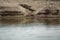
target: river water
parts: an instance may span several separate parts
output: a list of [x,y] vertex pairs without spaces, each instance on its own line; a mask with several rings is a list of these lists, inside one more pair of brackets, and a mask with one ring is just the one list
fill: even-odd
[[60,40],[60,19],[55,18],[57,19],[43,19],[45,18],[37,19],[31,19],[21,18],[11,19],[1,18],[0,21],[0,40]]

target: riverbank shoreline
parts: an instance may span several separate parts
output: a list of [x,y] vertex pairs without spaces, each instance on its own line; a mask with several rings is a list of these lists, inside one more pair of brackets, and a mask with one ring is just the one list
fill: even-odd
[[50,18],[48,19],[52,18],[54,19],[55,18],[60,18],[60,15],[41,15],[29,16],[17,15],[15,16],[0,16],[0,20],[2,18],[30,18],[34,19],[37,18],[35,19],[45,18],[43,19]]

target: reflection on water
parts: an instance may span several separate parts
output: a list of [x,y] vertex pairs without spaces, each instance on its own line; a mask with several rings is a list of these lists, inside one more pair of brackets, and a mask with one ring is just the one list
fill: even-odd
[[47,18],[35,19],[28,18],[30,19],[26,18],[14,18],[10,19],[6,18],[1,18],[0,20],[0,24],[4,25],[4,24],[8,25],[15,24],[28,24],[37,23],[42,24],[40,23],[47,25],[60,25],[60,19],[56,18],[52,19],[54,18],[49,18],[51,19]]
[[51,18],[50,19],[48,18],[34,19],[20,18],[9,18],[11,19],[7,18],[0,18],[0,40],[60,40],[60,35],[59,37],[60,33],[60,19],[54,18],[55,19]]

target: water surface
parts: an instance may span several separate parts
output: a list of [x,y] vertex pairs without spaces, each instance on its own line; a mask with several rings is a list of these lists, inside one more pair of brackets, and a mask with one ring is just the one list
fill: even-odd
[[22,18],[18,18],[14,19],[16,18],[12,19],[1,18],[0,21],[0,40],[60,40],[60,19],[55,18],[57,19],[42,19],[44,18],[40,19],[30,19]]

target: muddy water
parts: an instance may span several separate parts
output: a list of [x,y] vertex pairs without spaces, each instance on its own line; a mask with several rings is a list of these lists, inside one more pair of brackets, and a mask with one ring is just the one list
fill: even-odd
[[0,21],[0,40],[60,40],[60,19],[54,18],[53,20],[52,18],[48,19],[42,19],[44,18],[38,19],[34,19],[20,18],[12,18],[14,19],[1,18]]

